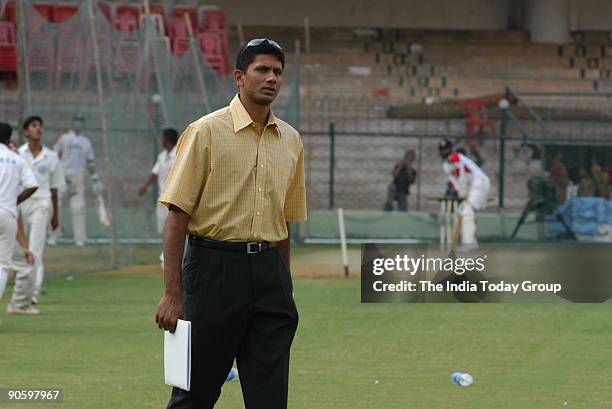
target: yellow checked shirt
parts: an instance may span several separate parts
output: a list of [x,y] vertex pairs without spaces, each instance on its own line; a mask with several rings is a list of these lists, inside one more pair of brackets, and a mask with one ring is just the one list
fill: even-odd
[[306,201],[304,167],[304,149],[298,132],[293,128],[270,113],[268,122],[262,132],[261,127],[252,120],[237,95],[228,106],[201,118],[188,126],[179,140],[176,158],[159,201],[166,206],[175,205],[190,215],[188,234],[223,241],[258,241],[277,242],[287,238],[286,221],[306,220]]

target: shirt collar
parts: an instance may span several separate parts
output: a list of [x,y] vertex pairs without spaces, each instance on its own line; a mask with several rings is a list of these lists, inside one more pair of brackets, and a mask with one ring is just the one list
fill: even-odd
[[34,157],[29,148],[29,146],[27,142],[23,144],[23,150],[24,152],[29,154],[34,160],[38,160],[44,158],[46,155],[48,149],[47,149],[45,145],[42,145],[42,148],[38,156]]
[[176,145],[169,151],[163,148],[162,154],[165,159],[172,158],[170,157],[175,156],[176,152]]
[[[234,128],[234,132],[238,133],[237,132],[249,126],[254,123],[254,122],[244,107],[239,97],[239,94],[236,95],[231,102],[229,107],[233,122]],[[276,130],[277,135],[280,137],[280,132],[274,115],[271,109],[266,126],[273,125]]]
[[6,150],[10,150],[8,146],[3,143],[0,143],[0,150],[4,149]]

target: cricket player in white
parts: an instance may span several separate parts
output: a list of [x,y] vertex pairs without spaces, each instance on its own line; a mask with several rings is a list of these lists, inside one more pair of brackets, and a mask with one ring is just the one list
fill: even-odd
[[[94,193],[98,194],[102,192],[103,187],[96,172],[94,152],[90,140],[81,133],[85,122],[84,118],[76,115],[73,119],[73,125],[70,131],[60,136],[54,148],[60,159],[65,177],[67,189],[70,199],[70,208],[72,216],[73,235],[76,245],[81,247],[85,245],[86,237],[86,213],[85,190],[85,173],[89,172]],[[60,232],[56,230],[51,240],[54,244]]]
[[[146,193],[150,185],[157,180],[158,186],[158,196],[162,191],[165,183],[176,158],[176,145],[178,141],[178,132],[174,129],[168,128],[163,130],[162,134],[161,143],[163,150],[158,154],[157,159],[150,174],[138,191],[139,195],[142,196]],[[158,234],[163,235],[163,231],[168,213],[168,209],[157,200],[156,208],[157,228]],[[163,262],[163,252],[159,259]]]
[[36,272],[34,292],[32,301],[35,305],[39,302],[44,276],[43,256],[47,237],[47,226],[51,224],[52,229],[56,230],[59,226],[59,189],[64,188],[64,178],[62,168],[58,157],[56,153],[42,144],[43,122],[41,118],[36,116],[31,116],[24,121],[23,131],[28,143],[21,146],[18,151],[20,156],[27,162],[35,174],[39,187],[29,200],[23,203],[20,207],[28,234],[29,242],[29,248],[36,257]]
[[[35,175],[25,161],[16,153],[11,151],[8,146],[12,132],[12,126],[0,122],[0,300],[5,290],[8,277],[8,271],[12,266],[13,253],[15,248],[17,229],[18,205],[27,199],[37,190],[38,186]],[[24,312],[34,310],[29,305],[24,308]],[[34,274],[32,269],[29,274]]]
[[479,210],[485,207],[490,186],[490,181],[486,174],[472,160],[458,152],[453,152],[453,143],[445,138],[439,145],[439,153],[443,160],[443,168],[454,189],[458,192],[458,196],[463,199],[458,210],[461,217],[461,245],[457,250],[470,251],[478,249],[478,243],[476,237],[476,230],[475,211]]

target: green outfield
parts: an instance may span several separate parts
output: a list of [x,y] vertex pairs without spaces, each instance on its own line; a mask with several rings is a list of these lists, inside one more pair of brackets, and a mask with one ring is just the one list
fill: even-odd
[[[295,250],[293,262],[295,273],[295,297],[300,313],[300,323],[292,352],[289,407],[294,409],[491,408],[499,409],[612,408],[611,370],[612,308],[611,304],[491,304],[487,305],[429,304],[360,305],[360,282],[357,278],[343,279],[335,248],[303,246]],[[163,384],[162,334],[153,321],[162,287],[161,273],[158,265],[150,264],[112,272],[73,275],[53,274],[41,307],[43,314],[37,317],[0,316],[0,387],[64,387],[64,403],[42,406],[81,409],[95,408],[138,409],[165,407],[170,389]],[[217,407],[223,409],[243,408],[239,383],[230,383],[225,386]],[[475,385],[461,389],[449,382],[453,371],[468,371],[474,376]],[[350,248],[352,271],[359,266],[358,248]],[[0,407],[39,408],[41,404],[0,405]],[[4,311],[10,287],[0,307]]]

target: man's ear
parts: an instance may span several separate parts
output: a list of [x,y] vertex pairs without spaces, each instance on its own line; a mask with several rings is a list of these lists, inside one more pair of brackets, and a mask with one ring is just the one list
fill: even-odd
[[234,72],[234,79],[237,86],[240,87],[244,85],[244,80],[243,78],[244,74],[241,70],[237,69]]

